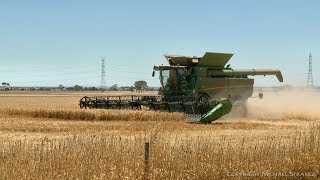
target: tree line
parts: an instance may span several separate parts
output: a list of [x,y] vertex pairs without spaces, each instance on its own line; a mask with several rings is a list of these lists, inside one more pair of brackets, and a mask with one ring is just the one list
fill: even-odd
[[[68,88],[64,88],[64,90],[84,91],[133,91],[131,92],[135,91],[140,92],[146,91],[150,91],[157,90],[157,88],[153,88],[148,86],[147,82],[142,80],[138,80],[140,81],[135,81],[133,85],[131,86],[120,86],[117,84],[115,84],[107,88],[103,88],[89,87],[84,87],[77,85]],[[60,84],[59,87],[61,88]],[[62,87],[61,91],[63,89]]]
[[117,84],[115,84],[109,87],[104,88],[90,87],[85,87],[80,85],[76,85],[69,87],[65,87],[64,85],[60,84],[56,87],[12,87],[11,88],[10,83],[4,82],[1,83],[3,91],[4,90],[20,90],[39,91],[50,91],[54,90],[63,91],[133,91],[131,92],[137,91],[135,92],[149,91],[158,90],[158,88],[149,87],[146,81],[142,80],[138,80],[140,81],[135,81],[133,85],[131,86],[120,86]]

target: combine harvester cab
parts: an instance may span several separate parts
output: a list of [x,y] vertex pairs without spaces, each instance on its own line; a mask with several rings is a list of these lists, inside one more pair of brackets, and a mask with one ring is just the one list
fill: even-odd
[[155,76],[155,72],[158,70],[161,87],[159,92],[160,96],[134,96],[126,99],[119,97],[115,99],[110,99],[110,97],[92,97],[94,98],[85,97],[80,100],[80,107],[89,108],[136,109],[144,109],[141,107],[146,107],[150,110],[156,110],[174,112],[184,112],[189,122],[210,123],[229,113],[231,109],[240,110],[242,117],[247,115],[246,100],[253,95],[253,88],[254,80],[247,76],[265,75],[275,75],[281,83],[283,80],[280,70],[275,70],[269,69],[265,70],[249,69],[232,69],[227,63],[234,54],[206,52],[203,57],[189,56],[165,55],[165,57],[168,61],[170,65],[164,65],[154,66],[152,76]]

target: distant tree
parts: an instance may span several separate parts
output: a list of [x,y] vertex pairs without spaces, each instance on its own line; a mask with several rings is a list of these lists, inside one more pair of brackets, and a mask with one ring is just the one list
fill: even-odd
[[125,87],[120,87],[119,90],[122,91],[129,91],[133,92],[134,91],[134,87],[132,86],[123,86]]
[[88,87],[84,89],[87,91],[98,91],[99,89],[95,87]]
[[83,89],[83,87],[78,85],[75,85],[73,88],[73,90],[78,91],[82,91]]
[[119,89],[118,84],[116,84],[112,85],[109,89],[111,91],[118,91]]
[[148,91],[158,91],[159,89],[159,87],[148,87]]
[[61,92],[65,87],[61,84],[59,84],[59,87],[58,87]]
[[3,82],[1,83],[5,90],[10,90],[10,84],[11,83]]
[[143,91],[147,89],[148,87],[147,82],[143,80],[139,80],[141,81],[135,81],[134,84],[134,88],[139,91]]

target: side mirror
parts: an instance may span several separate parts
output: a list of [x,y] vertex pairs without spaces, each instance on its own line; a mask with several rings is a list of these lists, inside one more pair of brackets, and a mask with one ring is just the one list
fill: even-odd
[[152,72],[152,77],[156,76],[155,75],[155,71]]
[[259,99],[263,99],[263,93],[259,93]]

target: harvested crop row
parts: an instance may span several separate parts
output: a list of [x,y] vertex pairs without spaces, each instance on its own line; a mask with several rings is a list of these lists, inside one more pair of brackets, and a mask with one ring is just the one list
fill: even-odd
[[28,117],[41,118],[53,118],[67,120],[80,120],[111,121],[184,121],[185,119],[184,115],[180,113],[157,112],[151,111],[142,111],[120,110],[68,110],[62,109],[58,110],[50,109],[37,109],[39,110],[31,109],[2,109],[1,112],[2,114],[24,116]]
[[[144,133],[129,136],[113,134],[107,135],[87,135],[75,136],[62,140],[52,140],[45,138],[40,141],[27,140],[11,141],[8,146],[0,147],[0,179],[92,179],[224,179],[234,178],[238,176],[254,173],[256,179],[270,178],[271,173],[283,173],[282,178],[293,178],[289,172],[299,172],[299,178],[319,178],[320,158],[319,140],[320,134],[319,127],[315,126],[304,133],[293,134],[288,140],[275,135],[263,142],[249,140],[245,137],[237,143],[227,140],[222,135],[217,139],[197,137],[193,134],[187,135],[183,138],[176,138],[173,134],[161,132],[155,132],[150,136],[145,137]],[[150,141],[150,156],[147,177],[144,171],[144,140]],[[210,136],[216,136],[213,132]]]

